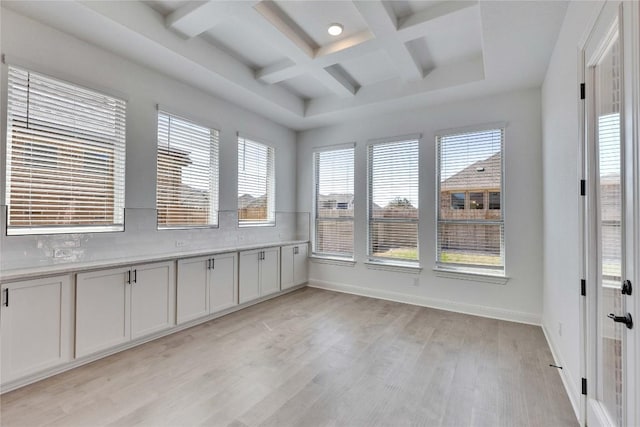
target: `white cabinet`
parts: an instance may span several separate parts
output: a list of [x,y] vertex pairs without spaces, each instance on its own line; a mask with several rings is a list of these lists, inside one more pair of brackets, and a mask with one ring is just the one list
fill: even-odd
[[283,246],[281,249],[281,287],[283,290],[307,282],[308,278],[308,269],[307,264],[308,248],[307,244],[302,244],[298,245],[293,245]]
[[131,283],[131,338],[133,339],[171,328],[175,323],[175,277],[174,262],[168,262],[136,266],[133,270],[133,279]]
[[124,343],[133,339],[169,328],[174,324],[175,314],[175,283],[174,262],[166,262],[111,269],[76,274],[76,357],[80,357]]
[[178,260],[177,271],[177,323],[180,324],[209,314],[208,303],[208,294],[209,278],[208,269],[209,257],[198,257]]
[[238,304],[238,286],[237,253],[226,253],[203,257],[178,260],[177,300],[177,320],[179,324],[195,319],[229,308]]
[[209,307],[210,313],[221,311],[234,306],[238,304],[238,270],[237,253],[218,254],[211,258],[211,264],[209,286]]
[[2,305],[0,309],[0,322],[2,326],[1,341],[1,373],[2,383],[6,384],[15,379],[66,363],[72,359],[72,341],[71,336],[73,316],[73,296],[70,275],[2,284]]
[[280,248],[274,247],[265,249],[246,251],[240,252],[239,295],[239,302],[242,303],[264,296],[274,293],[280,290]]

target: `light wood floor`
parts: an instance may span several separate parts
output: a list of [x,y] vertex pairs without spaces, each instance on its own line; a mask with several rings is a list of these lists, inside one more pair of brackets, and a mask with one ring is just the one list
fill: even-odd
[[557,371],[547,365],[553,361],[541,328],[309,288],[304,289],[121,353],[1,396],[1,426],[188,426],[197,425],[242,427],[247,426],[556,426],[578,425]]

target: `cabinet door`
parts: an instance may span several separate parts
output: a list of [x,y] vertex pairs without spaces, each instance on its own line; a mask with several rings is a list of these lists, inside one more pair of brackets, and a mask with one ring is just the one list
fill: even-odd
[[76,285],[76,357],[83,356],[124,343],[130,339],[130,298],[129,285],[127,281],[130,268],[118,268],[94,272],[77,274]]
[[294,256],[295,246],[282,246],[281,249],[281,289],[286,289],[291,287],[295,285],[294,280]]
[[210,272],[209,287],[209,305],[211,313],[223,310],[238,304],[238,292],[237,257],[236,253],[214,255],[212,258],[212,263]]
[[263,249],[263,258],[260,264],[260,274],[261,296],[272,294],[280,290],[280,247]]
[[135,266],[132,269],[131,296],[131,338],[133,339],[172,327],[175,323],[175,281],[174,262],[157,263]]
[[2,306],[0,312],[0,322],[2,326],[1,341],[1,376],[3,384],[15,379],[67,362],[71,360],[72,350],[71,332],[73,315],[72,310],[72,302],[71,281],[69,276],[61,276],[6,284],[2,285]]
[[200,257],[198,258],[183,259],[178,261],[177,286],[177,323],[180,324],[201,317],[205,316],[209,313],[208,298],[208,257]]
[[302,244],[295,247],[299,248],[295,251],[294,258],[294,284],[299,285],[308,282],[308,244]]
[[280,288],[285,289],[289,288],[295,285],[293,275],[295,246],[282,246],[280,253]]
[[256,299],[260,296],[260,277],[259,270],[261,262],[259,258],[262,251],[247,251],[243,252],[240,252],[239,267],[239,302],[242,303]]

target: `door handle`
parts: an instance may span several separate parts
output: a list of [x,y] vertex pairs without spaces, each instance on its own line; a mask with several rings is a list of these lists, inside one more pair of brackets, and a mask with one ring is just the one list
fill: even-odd
[[131,270],[128,270],[127,273],[127,283],[130,284],[131,284]]
[[133,283],[137,283],[137,269],[135,269],[133,270],[134,276]]
[[632,317],[630,313],[628,313],[624,316],[616,316],[612,313],[609,313],[607,317],[611,319],[615,322],[618,323],[624,323],[628,329],[632,329],[633,327],[633,322]]
[[207,266],[207,270],[208,268],[210,271],[211,267],[211,259],[208,259],[207,262],[208,262]]
[[4,306],[7,307],[9,306],[9,288],[5,288],[4,292],[5,294],[5,299]]
[[215,269],[215,260],[213,257],[211,260],[211,268],[212,270]]

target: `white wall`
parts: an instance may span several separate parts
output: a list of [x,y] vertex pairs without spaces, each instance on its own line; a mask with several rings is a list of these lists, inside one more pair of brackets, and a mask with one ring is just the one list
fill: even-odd
[[580,276],[579,181],[580,177],[579,140],[579,66],[578,62],[579,44],[601,6],[601,2],[578,2],[569,5],[547,72],[542,90],[544,230],[544,279],[543,326],[559,363],[563,365],[563,373],[574,409],[579,408],[580,388],[580,307],[579,284]]
[[[391,299],[534,323],[539,323],[542,310],[542,186],[540,94],[539,88],[419,110],[395,113],[347,124],[301,132],[298,138],[298,211],[311,211],[313,194],[312,157],[313,148],[356,141],[355,190],[355,267],[314,262],[310,263],[310,281],[316,285]],[[486,124],[506,121],[505,164],[505,213],[506,273],[512,279],[505,285],[438,277],[433,271],[435,256],[435,133],[440,130]],[[420,154],[421,167],[419,248],[422,271],[418,276],[409,273],[371,269],[365,266],[367,233],[366,216],[366,149],[367,139],[421,133]],[[413,280],[418,277],[417,287]]]
[[[55,263],[96,260],[148,254],[162,254],[176,251],[176,239],[186,242],[180,250],[223,247],[295,238],[296,231],[295,199],[296,181],[295,132],[221,99],[210,96],[198,90],[49,27],[2,8],[1,13],[1,50],[8,62],[27,64],[29,68],[73,82],[120,95],[127,100],[126,231],[122,233],[106,233],[48,236],[5,236],[5,202],[3,197],[0,245],[1,256],[0,269],[6,269],[43,265]],[[156,231],[155,204],[157,103],[188,118],[210,124],[221,130],[220,153],[220,228],[190,231]],[[277,226],[238,230],[236,219],[237,197],[237,131],[262,139],[276,148],[276,196]],[[69,257],[52,258],[54,248],[69,248]],[[3,110],[2,149],[4,154],[6,115]],[[6,67],[2,65],[2,80],[6,86]],[[4,163],[0,183],[4,193]],[[2,107],[6,105],[6,89],[4,85]]]

